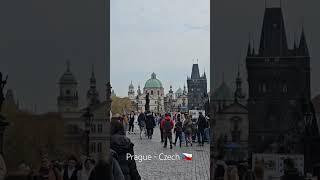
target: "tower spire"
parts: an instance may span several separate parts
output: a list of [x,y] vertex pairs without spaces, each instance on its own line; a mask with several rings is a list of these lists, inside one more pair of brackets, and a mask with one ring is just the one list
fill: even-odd
[[249,40],[247,51],[247,56],[250,56],[251,54],[252,49],[251,48],[251,42]]
[[70,72],[70,62],[69,58],[66,62],[67,68],[67,72]]
[[92,77],[95,77],[94,68],[94,64],[92,64]]
[[302,31],[300,39],[299,48],[300,54],[303,55],[309,56],[309,52],[306,40],[304,29],[303,25],[302,27]]

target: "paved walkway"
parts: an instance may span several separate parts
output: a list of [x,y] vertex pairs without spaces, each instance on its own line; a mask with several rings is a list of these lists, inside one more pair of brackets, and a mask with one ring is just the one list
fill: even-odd
[[[173,149],[167,148],[163,148],[163,143],[161,143],[160,132],[159,127],[155,127],[153,138],[150,140],[145,137],[144,136],[141,140],[139,134],[139,130],[135,127],[136,134],[128,134],[128,136],[135,145],[134,150],[136,155],[140,155],[146,157],[147,155],[151,155],[151,160],[143,160],[142,162],[136,161],[139,172],[143,180],[210,180],[210,147],[207,143],[203,146],[199,146],[195,142],[192,147],[185,147],[185,143],[183,143],[181,148],[178,146],[173,146]],[[192,154],[192,161],[180,160],[159,160],[164,158],[164,155],[171,155],[180,154],[182,153],[187,153]],[[173,134],[173,138],[175,137]]]

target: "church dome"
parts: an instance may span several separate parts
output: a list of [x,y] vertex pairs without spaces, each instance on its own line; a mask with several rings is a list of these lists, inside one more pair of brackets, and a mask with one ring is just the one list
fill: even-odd
[[222,82],[222,83],[216,90],[213,94],[213,99],[216,100],[231,100],[233,96],[232,95],[231,91],[228,85],[224,82]]
[[176,94],[183,94],[183,91],[180,87],[176,92]]
[[154,73],[153,72],[150,79],[146,81],[144,89],[145,88],[163,88],[161,81],[156,78],[156,74]]
[[77,84],[77,80],[76,79],[72,72],[70,70],[70,64],[68,61],[67,65],[67,69],[65,73],[61,76],[60,80],[60,84]]

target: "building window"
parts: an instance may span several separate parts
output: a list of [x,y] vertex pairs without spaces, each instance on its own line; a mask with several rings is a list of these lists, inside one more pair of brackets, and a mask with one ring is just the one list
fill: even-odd
[[96,143],[94,142],[92,143],[91,144],[91,153],[95,153],[96,151]]
[[72,94],[71,93],[69,89],[67,90],[66,91],[67,96],[68,95]]
[[102,143],[98,143],[97,146],[97,151],[98,153],[102,152]]
[[283,83],[282,91],[283,93],[287,93],[288,89],[286,82]]
[[94,133],[96,132],[96,125],[94,124],[92,124],[91,128],[91,132]]
[[102,128],[103,128],[102,124],[99,124],[98,127],[98,133],[102,133]]
[[160,94],[160,91],[158,89],[157,93],[159,97]]
[[233,128],[231,133],[232,137],[232,142],[239,143],[240,141],[240,136],[241,132],[239,126],[241,119],[237,117],[236,116],[233,120],[232,118],[232,124]]
[[151,90],[151,95],[153,95],[153,90]]
[[265,82],[262,84],[262,91],[263,93],[267,92],[267,86]]

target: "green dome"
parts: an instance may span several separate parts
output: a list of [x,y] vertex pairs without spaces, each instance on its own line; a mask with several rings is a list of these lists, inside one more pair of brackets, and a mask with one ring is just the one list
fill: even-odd
[[145,88],[163,88],[161,81],[156,78],[156,74],[154,73],[153,72],[150,79],[146,81],[144,89]]
[[230,89],[226,83],[224,82],[222,82],[222,83],[216,90],[213,94],[213,99],[216,100],[232,100],[232,93]]

